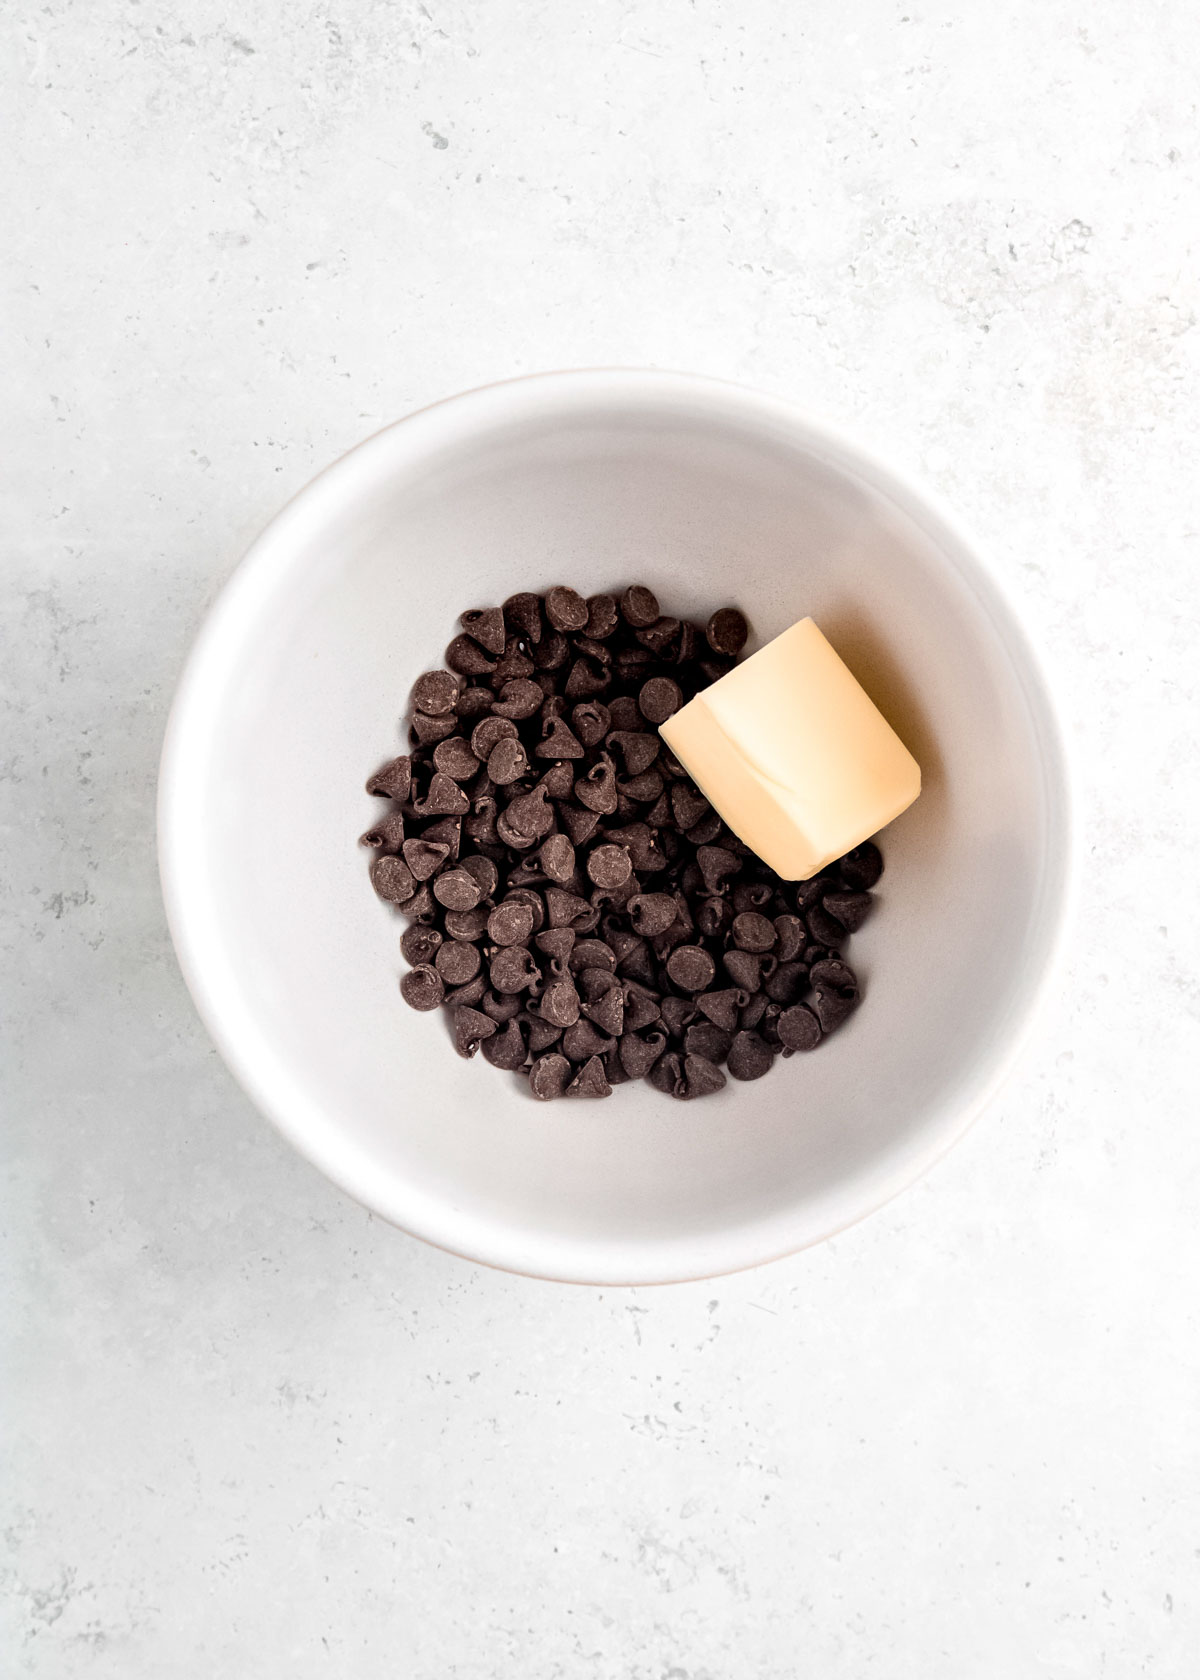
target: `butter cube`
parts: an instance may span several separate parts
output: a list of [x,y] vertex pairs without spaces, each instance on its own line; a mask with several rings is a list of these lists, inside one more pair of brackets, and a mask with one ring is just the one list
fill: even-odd
[[807,879],[895,819],[917,798],[921,787],[920,767],[811,618],[804,618],[693,699],[661,727],[660,734],[731,830],[782,877],[791,880]]

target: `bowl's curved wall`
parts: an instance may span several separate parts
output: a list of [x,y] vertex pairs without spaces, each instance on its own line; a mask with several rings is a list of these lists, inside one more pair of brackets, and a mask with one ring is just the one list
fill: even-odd
[[[1064,897],[1068,813],[1058,732],[1023,635],[960,535],[917,494],[788,406],[730,387],[677,376],[598,373],[544,377],[474,393],[421,413],[370,440],[315,481],[264,533],[216,606],[191,657],[167,734],[161,790],[161,860],[171,928],[196,1002],[236,1075],[287,1136],[346,1189],[404,1228],[479,1259],[551,1276],[621,1282],[692,1276],[745,1266],[828,1234],[882,1202],[954,1140],[996,1080],[1050,958]],[[669,611],[703,617],[717,604],[741,605],[759,642],[810,612],[912,748],[925,772],[922,799],[887,832],[880,908],[849,948],[867,993],[856,1019],[815,1056],[779,1063],[768,1078],[692,1105],[674,1105],[646,1086],[622,1087],[605,1103],[536,1105],[512,1078],[455,1056],[439,1020],[410,1013],[397,997],[399,923],[373,898],[355,839],[378,807],[361,791],[366,772],[397,750],[410,681],[440,658],[461,610],[562,580],[588,592],[644,579]]]

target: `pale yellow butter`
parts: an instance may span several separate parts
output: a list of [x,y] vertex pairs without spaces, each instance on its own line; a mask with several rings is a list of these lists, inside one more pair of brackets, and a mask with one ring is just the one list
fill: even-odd
[[805,880],[894,820],[919,796],[922,774],[915,760],[811,618],[804,618],[693,699],[660,728],[664,740],[733,832],[784,879]]

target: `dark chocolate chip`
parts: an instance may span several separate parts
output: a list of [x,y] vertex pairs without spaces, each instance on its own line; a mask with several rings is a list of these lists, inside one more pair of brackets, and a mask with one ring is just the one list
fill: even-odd
[[525,1016],[523,1020],[530,1054],[536,1057],[561,1038],[563,1029],[553,1023],[544,1021],[539,1017]]
[[412,713],[410,735],[423,746],[429,746],[452,735],[457,730],[457,718],[452,715],[434,716],[419,711]]
[[448,849],[448,861],[456,862],[461,848],[462,816],[443,817],[425,827],[420,837],[427,842],[445,845]]
[[648,1074],[649,1081],[653,1086],[666,1094],[679,1098],[685,1094],[682,1059],[677,1052],[669,1051],[659,1058]]
[[547,759],[564,760],[572,760],[584,757],[584,748],[565,721],[561,718],[554,718],[550,724],[544,738],[535,749],[536,756]]
[[645,1033],[627,1032],[620,1038],[619,1055],[622,1066],[632,1079],[640,1079],[648,1074],[662,1055],[667,1043],[665,1034],[658,1030]]
[[702,992],[711,985],[715,974],[715,965],[711,956],[703,947],[694,945],[682,945],[673,951],[667,961],[667,972],[672,982],[683,990],[694,993]]
[[495,697],[491,689],[476,685],[467,687],[461,691],[455,710],[456,717],[461,721],[466,722],[476,719],[490,712]]
[[868,841],[850,851],[839,861],[837,868],[846,887],[854,892],[868,891],[875,886],[883,871],[883,859],[878,847]]
[[399,853],[405,836],[405,819],[403,813],[396,808],[387,813],[360,837],[360,844],[373,850],[380,856]]
[[601,1032],[590,1020],[581,1019],[565,1030],[561,1042],[561,1050],[574,1062],[583,1062],[596,1055],[604,1055],[615,1043],[614,1038]]
[[470,809],[470,802],[463,790],[449,775],[437,770],[431,778],[428,791],[423,801],[413,803],[413,810],[420,817],[431,817],[447,815],[463,815]]
[[538,596],[530,592],[520,592],[509,597],[503,604],[504,621],[509,632],[522,637],[528,642],[536,644],[541,638],[543,627],[541,602]]
[[477,882],[467,870],[461,867],[441,873],[434,881],[432,891],[438,902],[450,911],[469,911],[476,907],[483,896]]
[[629,899],[628,910],[634,931],[643,937],[653,937],[666,931],[676,921],[677,907],[672,895],[665,893],[643,893]]
[[599,820],[599,812],[573,805],[567,804],[560,808],[560,820],[564,829],[575,846],[580,846],[586,843],[596,831]]
[[509,899],[490,912],[487,924],[487,934],[490,941],[497,946],[521,946],[527,943],[533,933],[534,915],[532,908],[527,902]]
[[535,666],[518,637],[511,636],[507,639],[504,655],[498,663],[491,679],[491,686],[497,690],[510,681],[531,679],[535,671]]
[[539,1010],[541,1017],[560,1027],[572,1026],[580,1017],[580,999],[574,982],[566,975],[551,981],[545,988],[540,1001]]
[[503,683],[493,709],[495,715],[511,719],[526,719],[539,710],[544,698],[543,692],[538,684],[527,678],[519,678]]
[[493,1066],[501,1070],[515,1072],[524,1066],[527,1052],[524,1036],[517,1020],[511,1019],[501,1032],[483,1042],[483,1057]]
[[555,820],[553,809],[547,802],[544,790],[536,787],[531,793],[519,795],[510,802],[504,813],[509,825],[521,836],[537,841],[545,837],[554,826]]
[[412,776],[411,771],[411,756],[403,755],[382,766],[366,783],[366,791],[371,794],[391,799],[399,803],[405,803],[410,797]]
[[538,976],[536,966],[528,949],[522,946],[500,947],[492,956],[489,963],[489,976],[492,988],[502,994],[513,994],[525,991]]
[[790,962],[799,955],[808,941],[804,925],[800,918],[790,914],[782,914],[774,918],[776,937],[775,951],[782,963]]
[[572,972],[577,973],[587,970],[603,969],[611,974],[615,969],[616,957],[609,943],[598,939],[583,938],[577,940],[570,957],[570,965]]
[[686,1054],[700,1056],[715,1064],[721,1063],[726,1057],[732,1043],[732,1033],[721,1028],[709,1021],[698,1021],[688,1026],[684,1036],[684,1046]]
[[715,897],[702,899],[695,907],[694,914],[695,925],[699,933],[707,938],[717,938],[725,933],[732,921],[732,911],[726,899]]
[[823,908],[849,932],[854,932],[862,925],[873,906],[874,900],[868,892],[830,892],[823,899]]
[[671,785],[670,798],[672,811],[675,823],[680,830],[686,832],[694,828],[703,818],[712,812],[709,803],[688,781],[677,781]]
[[809,971],[801,961],[780,962],[774,972],[764,980],[765,995],[772,1001],[786,1007],[796,1003],[803,995],[809,983]]
[[645,732],[646,725],[638,707],[636,696],[623,694],[612,697],[608,705],[610,717],[610,730],[634,733]]
[[[619,792],[636,803],[653,806],[662,798],[664,786],[663,779],[659,773],[652,769],[637,776],[629,778],[619,784]],[[660,823],[666,820],[666,812],[660,812]]]
[[527,903],[533,912],[535,932],[540,931],[546,923],[546,911],[545,904],[540,892],[528,887],[515,887],[506,895],[505,902],[519,901]]
[[712,1094],[726,1086],[726,1076],[715,1063],[702,1055],[686,1054],[683,1061],[684,1083],[683,1096],[689,1100]]
[[432,1011],[440,1006],[446,993],[442,978],[436,969],[426,962],[413,968],[403,975],[400,981],[401,994],[410,1007],[423,1012]]
[[736,915],[760,911],[769,906],[773,897],[773,889],[764,882],[742,880],[734,886],[732,894],[732,903]]
[[714,845],[702,845],[697,848],[696,860],[702,874],[706,891],[710,893],[720,892],[728,881],[737,873],[740,867],[740,859],[726,848]]
[[543,842],[538,853],[541,869],[547,877],[561,886],[569,882],[573,877],[575,866],[575,852],[573,844],[565,834],[558,833],[548,836]]
[[545,929],[535,936],[535,943],[539,951],[551,959],[552,970],[560,973],[564,972],[577,937],[573,929],[562,927]]
[[806,913],[806,920],[811,936],[822,945],[837,948],[847,937],[847,929],[819,903],[810,907]]
[[[620,1038],[624,1028],[625,1011],[622,987],[617,982],[594,1001],[583,1003],[582,1011],[595,1025],[612,1038]],[[586,975],[597,971],[585,970]]]
[[443,865],[449,856],[449,846],[420,838],[406,839],[402,848],[404,860],[416,881],[427,881]]
[[502,1024],[523,1014],[525,1001],[520,994],[502,995],[488,990],[482,997],[480,1006],[489,1017]]
[[430,716],[436,717],[452,713],[462,685],[459,678],[455,673],[445,670],[434,670],[423,673],[417,680],[412,691],[413,706],[416,710]]
[[438,973],[447,986],[461,986],[473,979],[480,970],[482,960],[479,950],[474,944],[452,939],[443,943],[438,949],[434,961]]
[[592,908],[585,899],[576,894],[557,887],[547,887],[545,895],[545,900],[550,927],[572,927],[578,929],[592,917]]
[[[444,918],[445,933],[449,937],[474,941],[481,938],[486,929],[488,914],[487,906],[482,904],[469,912],[447,911]],[[476,860],[468,858],[468,862]]]
[[628,849],[622,845],[607,843],[594,847],[588,854],[586,867],[588,876],[598,886],[606,889],[619,887],[631,877],[632,866]]
[[705,632],[709,646],[718,655],[734,657],[741,652],[748,638],[748,626],[744,615],[735,608],[723,608],[714,613],[709,620]]
[[777,1029],[780,1042],[786,1049],[796,1051],[810,1051],[819,1044],[822,1034],[821,1026],[814,1012],[801,1003],[784,1010],[778,1020]]
[[604,1063],[599,1055],[593,1055],[584,1065],[568,1087],[566,1093],[567,1097],[590,1098],[603,1098],[611,1095],[611,1087],[605,1072]]
[[463,859],[461,866],[477,883],[482,897],[490,897],[496,890],[499,877],[496,863],[490,858],[480,855],[472,855]]
[[625,1032],[638,1031],[661,1019],[661,1001],[657,994],[636,982],[625,980],[622,985],[625,1004]]
[[570,762],[563,761],[554,763],[542,774],[539,784],[548,798],[561,801],[571,798],[574,785],[574,774]]
[[518,737],[517,725],[510,719],[493,715],[480,720],[473,729],[470,743],[472,751],[481,762],[487,763],[494,748],[499,742],[506,739],[515,741]]
[[[555,631],[544,637],[534,650],[533,661],[536,670],[548,672],[556,670],[566,663],[570,650],[567,638],[559,632]],[[561,696],[554,696],[555,700],[561,704]]]
[[773,1053],[770,1047],[758,1033],[751,1031],[739,1031],[734,1037],[728,1053],[727,1062],[729,1074],[740,1081],[748,1081],[762,1077],[770,1070],[773,1060]]
[[605,753],[575,784],[575,797],[584,805],[599,815],[611,814],[616,811],[617,797],[616,776],[611,758]]
[[467,611],[462,614],[459,621],[464,631],[488,652],[499,656],[503,654],[506,641],[506,629],[503,608],[494,607]]
[[749,1000],[749,994],[744,989],[734,987],[701,993],[696,999],[697,1007],[712,1023],[731,1033],[737,1029],[739,1011]]
[[776,943],[776,932],[773,922],[759,912],[749,911],[734,916],[730,932],[731,940],[736,947],[744,951],[760,953],[770,951]]
[[603,740],[610,727],[610,715],[607,706],[596,700],[584,700],[575,705],[571,713],[571,723],[576,735],[585,748],[590,749]]
[[752,995],[739,1012],[738,1017],[738,1027],[742,1030],[752,1030],[759,1027],[770,1004],[771,1000],[765,991],[759,991]]
[[418,966],[431,963],[443,938],[442,933],[435,928],[416,923],[409,927],[401,938],[400,947],[402,955],[411,966]]
[[480,767],[480,762],[464,738],[458,735],[449,737],[434,747],[433,762],[436,770],[448,776],[457,783],[467,781],[477,773]]
[[721,819],[715,811],[710,811],[687,832],[687,839],[696,846],[705,845],[717,839],[721,832],[722,826]]
[[446,663],[452,672],[471,677],[490,675],[497,670],[497,662],[468,634],[460,634],[451,641],[445,652]]
[[694,999],[668,995],[662,999],[660,1010],[661,1019],[672,1037],[681,1039],[685,1030],[696,1017],[696,1007]]
[[412,897],[402,905],[403,913],[411,919],[427,923],[436,921],[439,909],[426,882],[421,882]]
[[668,649],[680,633],[681,624],[678,619],[668,616],[661,616],[654,623],[635,632],[638,643],[648,649],[660,658],[666,657]]
[[725,952],[722,960],[725,970],[736,986],[752,993],[760,988],[762,977],[762,958],[757,954],[733,949]]
[[398,904],[411,900],[416,890],[416,881],[413,873],[407,862],[402,858],[391,855],[386,855],[373,860],[370,870],[370,879],[375,891],[379,897],[389,903]]
[[524,745],[516,737],[499,740],[488,755],[487,772],[490,780],[495,786],[506,787],[528,773],[529,764]]
[[551,625],[558,631],[575,633],[583,630],[588,621],[589,609],[586,602],[575,590],[568,587],[556,586],[548,591],[544,604],[545,615]]
[[620,612],[626,623],[635,629],[644,628],[655,622],[660,616],[658,600],[651,590],[643,586],[632,586],[624,592],[620,602]]
[[611,685],[611,675],[595,661],[579,656],[573,663],[564,688],[564,693],[569,699],[578,700],[598,697],[606,693]]
[[645,682],[641,688],[638,697],[639,708],[647,721],[657,726],[667,721],[680,707],[683,697],[679,685],[672,678],[654,677]]
[[532,1095],[539,1100],[551,1100],[564,1096],[573,1071],[568,1060],[560,1054],[552,1053],[539,1057],[532,1065],[529,1076],[529,1084]]
[[588,615],[585,631],[589,638],[597,640],[605,640],[616,630],[618,623],[618,611],[616,601],[611,594],[601,593],[589,597],[587,601]]

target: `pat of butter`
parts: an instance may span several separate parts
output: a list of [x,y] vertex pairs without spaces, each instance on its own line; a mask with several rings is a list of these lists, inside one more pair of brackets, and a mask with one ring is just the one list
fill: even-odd
[[891,822],[917,798],[922,782],[918,764],[810,617],[803,619],[695,697],[660,728],[661,736],[732,831],[785,880],[807,879]]

